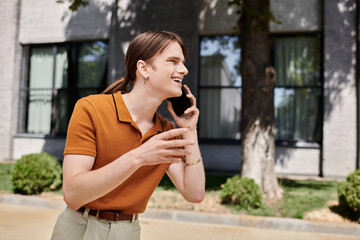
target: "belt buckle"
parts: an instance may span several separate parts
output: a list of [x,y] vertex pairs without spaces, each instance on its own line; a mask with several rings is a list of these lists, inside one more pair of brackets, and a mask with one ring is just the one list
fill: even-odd
[[96,214],[96,218],[99,219],[99,214],[100,210],[97,210]]
[[119,219],[121,212],[117,210],[115,211],[114,212],[114,216],[113,220],[115,221],[119,221]]

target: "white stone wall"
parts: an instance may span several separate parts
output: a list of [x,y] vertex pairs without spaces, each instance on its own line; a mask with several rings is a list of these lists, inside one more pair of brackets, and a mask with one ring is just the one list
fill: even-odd
[[[299,32],[318,31],[322,29],[321,8],[321,0],[303,0],[299,1],[293,0],[270,0],[270,8],[276,19],[282,22],[282,24],[270,23],[270,31],[274,33],[277,32]],[[200,34],[203,35],[234,34],[237,20],[238,20],[238,16],[236,13],[238,7],[232,6],[230,7],[227,0],[201,0],[201,6],[200,4],[198,25]]]
[[204,166],[206,170],[212,172],[235,173],[240,173],[241,165],[241,145],[237,144],[233,145],[207,144],[201,144],[200,146],[201,154],[202,152]]
[[22,44],[39,43],[47,43],[80,40],[105,39],[109,38],[109,31],[111,22],[112,6],[113,0],[90,0],[89,4],[86,8],[80,7],[77,12],[72,12],[68,9],[69,3],[62,4],[58,3],[54,0],[22,0],[21,8],[20,29],[20,34],[19,39]]
[[271,32],[292,32],[315,31],[320,31],[322,28],[321,0],[303,0],[299,1],[293,0],[270,0],[270,6],[271,10],[277,20],[282,22],[282,24],[278,24],[273,22],[270,23]]
[[65,140],[63,139],[55,139],[41,138],[27,137],[23,136],[23,137],[19,136],[14,138],[14,152],[13,159],[16,160],[18,159],[22,156],[27,154],[45,152],[49,153],[55,156],[59,161],[63,161],[63,153],[65,145]]
[[320,166],[319,162],[320,156],[320,149],[315,149],[280,147],[276,147],[276,160],[275,171],[277,174],[294,175],[303,175],[318,176],[320,171]]
[[[285,32],[300,32],[321,31],[322,27],[321,10],[321,0],[305,0],[301,1],[289,0],[271,0],[271,10],[275,16],[283,24],[270,23],[270,29],[272,33]],[[199,11],[199,31],[201,35],[228,34],[232,34],[238,18],[235,7],[229,7],[227,1],[215,0],[202,0]],[[317,176],[320,171],[320,149],[281,147],[276,147],[276,162],[275,171],[279,174],[301,174]],[[225,172],[239,172],[241,167],[241,145],[214,145],[202,144],[201,149],[205,155],[204,159],[205,168],[213,170],[220,169]]]
[[1,41],[0,50],[0,125],[0,161],[11,159],[12,145],[12,137],[15,133],[17,108],[19,73],[20,65],[17,65],[18,56],[20,52],[20,48],[17,41],[18,27],[17,29],[18,9],[19,1],[0,1],[0,9],[6,9],[1,11],[0,18],[0,37]]
[[[276,156],[275,173],[282,175],[299,175],[318,176],[320,171],[319,167],[320,149],[302,148],[276,147]],[[219,172],[233,174],[240,173],[241,167],[241,145],[231,145],[209,144],[203,144],[199,146],[203,156],[205,170],[212,172]]]
[[199,31],[201,35],[207,35],[230,34],[234,34],[234,27],[236,27],[236,23],[239,16],[236,14],[237,8],[233,6],[229,7],[227,0],[201,0],[200,10],[199,8],[198,25]]
[[[54,0],[15,0],[11,1],[0,1],[0,38],[2,42],[0,49],[0,109],[0,160],[17,159],[24,154],[43,151],[51,152],[61,160],[65,139],[31,138],[19,135],[12,141],[16,132],[18,105],[18,99],[21,59],[21,53],[18,41],[23,44],[62,42],[67,41],[105,39],[111,39],[111,10],[114,0],[91,0],[89,6],[73,13],[68,10],[68,4],[59,4]],[[323,171],[325,176],[344,177],[356,167],[356,120],[355,41],[355,17],[354,0],[343,1],[327,0],[322,14],[321,0],[271,0],[271,8],[277,19],[284,23],[280,25],[270,24],[271,32],[296,32],[321,31],[324,20],[324,86]],[[152,0],[141,2],[132,2],[128,0],[119,0],[118,20],[119,24],[116,42],[118,47],[110,59],[117,65],[112,68],[113,74],[117,77],[124,75],[123,60],[128,43],[136,34],[147,30],[162,29],[178,32],[189,45],[190,53],[187,63],[190,73],[186,79],[191,87],[196,90],[198,65],[198,35],[229,34],[234,32],[233,28],[238,17],[235,8],[229,8],[226,0],[205,0],[197,1],[187,0],[191,8],[183,8],[186,4],[182,1],[170,1]],[[296,174],[317,175],[320,170],[320,149],[292,148],[276,147],[276,172],[280,174]],[[208,169],[228,171],[239,171],[241,166],[241,145],[220,145],[202,144],[201,149],[204,155],[204,163]],[[16,28],[19,18],[20,29]]]
[[355,53],[356,49],[355,19],[356,15],[355,8],[355,0],[343,1],[331,0],[327,0],[324,6],[324,106],[323,148],[324,164],[324,176],[345,176],[355,169],[356,165],[357,137],[357,113],[355,67],[356,61],[356,57]]
[[[47,43],[84,40],[107,39],[110,45],[109,68],[109,72],[112,80],[124,75],[125,71],[124,63],[125,53],[130,42],[136,35],[142,32],[152,30],[166,30],[173,31],[182,36],[189,48],[189,54],[186,63],[189,73],[186,77],[186,82],[193,90],[195,87],[197,74],[198,48],[198,34],[196,26],[197,18],[197,2],[192,0],[171,2],[162,0],[140,1],[119,0],[117,15],[118,19],[117,29],[111,28],[111,20],[114,0],[90,0],[90,4],[85,8],[80,8],[77,12],[73,13],[68,9],[68,4],[59,4],[55,1],[43,0],[22,0],[21,15],[20,40],[22,44]],[[13,159],[18,159],[21,155],[34,152],[45,151],[54,154],[60,159],[62,158],[64,139],[38,138],[29,137],[25,134],[18,135],[14,141],[14,149]],[[184,6],[191,6],[191,9],[184,8]],[[163,106],[160,110],[167,112]]]

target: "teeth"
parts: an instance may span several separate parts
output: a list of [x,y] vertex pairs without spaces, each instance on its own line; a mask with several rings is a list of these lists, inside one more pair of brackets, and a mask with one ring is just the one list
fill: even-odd
[[182,83],[182,79],[176,78],[172,78],[173,81],[180,83]]

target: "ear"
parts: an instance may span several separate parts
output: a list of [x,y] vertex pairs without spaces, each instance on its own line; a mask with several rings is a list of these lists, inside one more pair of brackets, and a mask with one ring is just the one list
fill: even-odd
[[140,59],[137,63],[137,69],[139,72],[145,79],[149,77],[148,67],[145,61],[141,60]]

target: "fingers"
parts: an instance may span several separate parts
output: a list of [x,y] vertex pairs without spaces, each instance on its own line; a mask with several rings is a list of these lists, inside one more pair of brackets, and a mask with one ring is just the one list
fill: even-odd
[[158,151],[156,159],[158,159],[154,162],[159,163],[178,163],[183,161],[184,157],[191,154],[192,153],[184,149],[177,148],[173,148],[171,149],[163,149],[159,151]]
[[159,144],[159,147],[165,148],[170,149],[168,148],[173,148],[177,149],[181,147],[190,146],[194,144],[194,142],[193,140],[175,139],[174,140],[170,140],[164,141],[163,142]]
[[191,92],[189,88],[185,83],[183,86],[188,94],[191,94]]
[[171,148],[173,149],[168,149],[160,151],[159,154],[160,156],[169,157],[183,157],[187,155],[189,155],[192,153],[189,151],[184,149],[178,148]]
[[199,110],[196,107],[196,99],[192,93],[191,92],[187,85],[184,85],[185,90],[188,92],[187,97],[191,99],[193,104],[192,107],[191,107],[186,110],[185,110],[184,114],[188,114],[192,112],[192,113],[196,115],[197,114],[199,114]]
[[194,113],[192,114],[197,115],[199,114],[199,110],[194,106],[191,107],[186,110],[185,110],[184,114],[186,115],[190,113]]
[[188,94],[187,93],[187,97],[191,99],[193,103],[193,106],[196,106],[196,99],[192,93],[191,92],[187,85],[183,85]]
[[167,160],[168,163],[178,163],[182,162],[182,158],[170,157],[168,157]]
[[165,132],[159,134],[154,137],[155,138],[159,139],[166,140],[180,136],[188,132],[188,129],[186,128],[175,128],[177,129],[172,129]]

